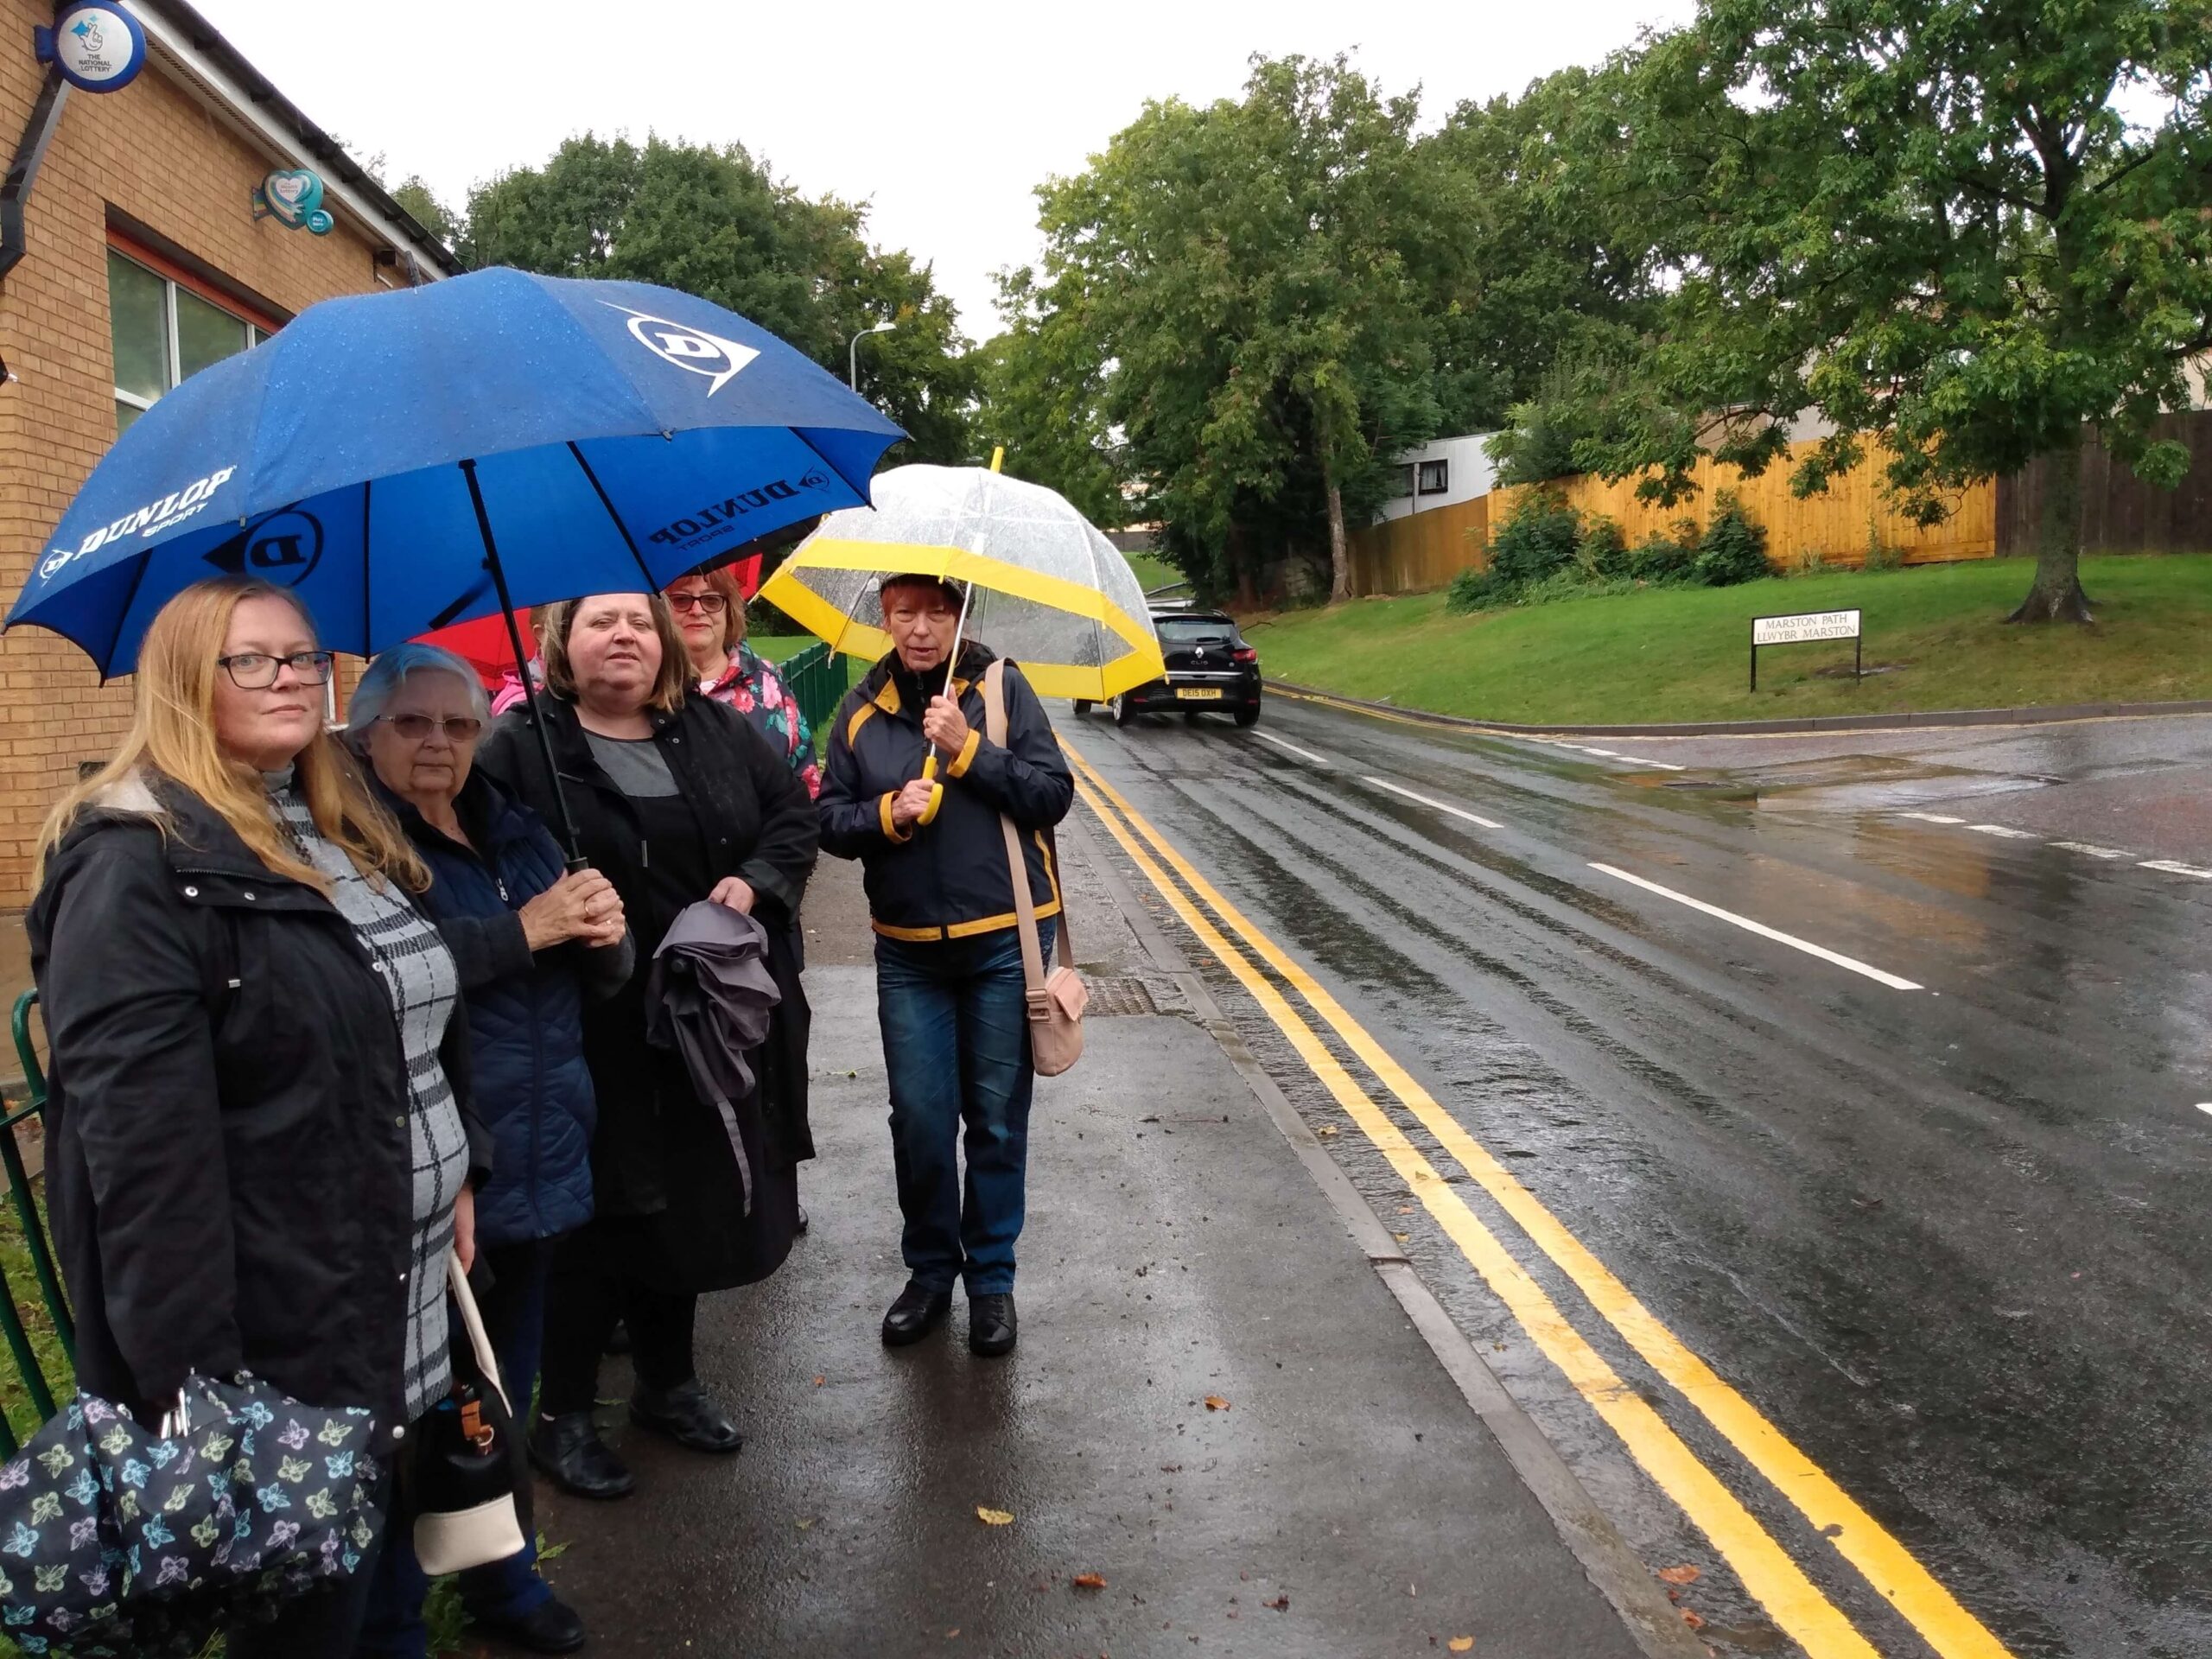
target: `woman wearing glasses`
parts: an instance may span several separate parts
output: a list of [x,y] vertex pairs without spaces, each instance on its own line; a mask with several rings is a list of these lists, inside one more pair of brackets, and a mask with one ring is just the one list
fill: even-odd
[[[492,1281],[478,1300],[510,1395],[526,1411],[539,1365],[547,1278],[556,1241],[588,1222],[594,1209],[589,1153],[597,1107],[583,1046],[582,1008],[620,989],[634,963],[620,897],[598,872],[565,873],[563,853],[539,817],[474,768],[475,750],[488,713],[484,689],[465,661],[435,646],[408,643],[378,656],[352,696],[346,739],[434,878],[423,899],[454,957],[471,1033],[475,1103],[494,1141],[494,1175],[477,1197],[476,1239]],[[566,1653],[583,1644],[585,1626],[536,1572],[533,1544],[518,1556],[461,1575],[461,1595],[474,1623],[533,1653]],[[378,1653],[422,1654],[426,1642],[421,1615],[428,1586],[410,1558],[395,1600],[372,1605],[368,1630]]]
[[[469,1111],[467,1038],[453,957],[411,897],[429,885],[424,864],[321,727],[331,660],[293,595],[260,582],[223,579],[190,587],[161,609],[138,656],[135,719],[113,760],[59,804],[41,834],[39,888],[27,921],[51,1053],[48,1197],[77,1321],[76,1367],[80,1385],[156,1422],[190,1371],[226,1376],[245,1369],[304,1402],[372,1408],[386,1465],[413,1421],[448,1392],[445,1255],[474,1255],[472,1188],[488,1171],[489,1147]],[[289,1603],[275,1624],[232,1630],[232,1659],[344,1659],[354,1650],[378,1554],[332,1589]]]
[[744,600],[728,570],[718,568],[683,577],[664,590],[699,693],[737,709],[804,783],[810,798],[819,795],[821,779],[806,721],[781,676],[747,644]]

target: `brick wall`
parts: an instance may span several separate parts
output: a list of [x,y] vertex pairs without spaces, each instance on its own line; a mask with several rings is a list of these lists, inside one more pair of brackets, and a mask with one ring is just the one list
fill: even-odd
[[[0,353],[18,382],[0,387],[0,607],[12,602],[67,504],[116,437],[106,267],[108,208],[118,209],[290,314],[323,298],[375,287],[374,248],[340,223],[324,238],[251,218],[251,193],[276,162],[240,138],[168,72],[158,56],[128,89],[105,96],[72,92],[26,211],[27,254],[0,288]],[[26,628],[0,639],[0,910],[22,906],[37,829],[54,798],[76,776],[79,761],[105,758],[130,718],[128,683],[104,686],[86,657],[58,637]],[[51,22],[53,7],[30,0],[0,0],[0,142],[12,149],[37,95],[41,73],[27,49],[33,24]]]

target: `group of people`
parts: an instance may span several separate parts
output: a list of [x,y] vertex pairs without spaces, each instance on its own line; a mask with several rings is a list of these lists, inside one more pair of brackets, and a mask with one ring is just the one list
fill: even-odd
[[[742,594],[716,570],[655,592],[588,594],[535,613],[540,683],[491,698],[469,664],[428,643],[397,646],[370,662],[334,734],[324,716],[334,663],[296,594],[247,578],[201,582],[162,608],[140,651],[133,726],[111,760],[57,805],[44,831],[29,933],[49,1047],[49,1215],[76,1316],[79,1384],[155,1423],[188,1375],[251,1374],[311,1405],[369,1407],[379,1426],[380,1538],[342,1583],[227,1633],[232,1659],[420,1659],[428,1583],[411,1548],[403,1450],[454,1385],[447,1258],[467,1272],[518,1418],[536,1391],[529,1459],[548,1481],[582,1497],[619,1499],[635,1480],[594,1420],[601,1355],[626,1339],[634,1370],[629,1421],[702,1455],[736,1452],[744,1437],[694,1361],[698,1299],[775,1272],[804,1226],[796,1172],[811,1156],[801,906],[818,849],[861,861],[873,920],[906,1283],[881,1323],[887,1345],[914,1343],[944,1321],[963,1281],[976,1354],[1009,1352],[1033,1073],[1015,892],[1001,814],[1017,830],[1027,893],[1046,940],[1062,903],[1052,832],[1072,804],[1072,779],[1033,691],[1007,665],[1004,742],[986,737],[983,645],[959,640],[960,593],[928,577],[885,577],[882,624],[895,645],[837,709],[820,756],[786,685],[746,644]],[[754,1158],[654,1023],[654,961],[679,917],[704,900],[758,923],[776,996],[765,1040],[747,1056]],[[471,1618],[528,1650],[559,1654],[585,1643],[584,1619],[545,1583],[528,1548],[462,1575]]]

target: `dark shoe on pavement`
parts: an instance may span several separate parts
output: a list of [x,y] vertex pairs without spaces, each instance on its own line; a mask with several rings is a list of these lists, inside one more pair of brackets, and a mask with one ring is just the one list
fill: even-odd
[[632,1350],[632,1340],[626,1322],[618,1320],[607,1339],[603,1351],[607,1355],[618,1357],[629,1355]]
[[510,1645],[534,1654],[561,1655],[575,1651],[584,1645],[588,1636],[583,1621],[575,1610],[553,1596],[520,1616],[493,1618],[471,1612],[470,1625]]
[[950,1290],[932,1292],[910,1282],[887,1312],[882,1323],[882,1341],[886,1346],[903,1346],[918,1341],[947,1318],[952,1303]]
[[725,1454],[738,1452],[744,1444],[744,1435],[696,1377],[664,1392],[639,1385],[634,1389],[630,1406],[632,1420],[640,1426],[664,1434],[685,1448],[703,1453]]
[[558,1488],[579,1497],[605,1501],[627,1497],[634,1489],[634,1478],[629,1470],[600,1437],[588,1411],[540,1417],[526,1440],[531,1463]]
[[985,1294],[971,1297],[969,1341],[971,1351],[979,1357],[997,1357],[1010,1352],[1017,1344],[1017,1318],[1012,1294]]

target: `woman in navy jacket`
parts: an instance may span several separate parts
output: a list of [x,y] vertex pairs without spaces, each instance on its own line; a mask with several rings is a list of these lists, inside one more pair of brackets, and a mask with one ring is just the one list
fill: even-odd
[[[378,656],[352,699],[347,735],[433,879],[422,900],[454,957],[467,1019],[480,1112],[494,1141],[498,1173],[478,1197],[477,1242],[493,1282],[480,1301],[510,1395],[525,1411],[538,1367],[547,1274],[555,1240],[589,1220],[593,1208],[590,1149],[597,1109],[582,1044],[582,1001],[611,995],[630,977],[633,958],[620,900],[609,881],[594,872],[565,873],[563,852],[537,813],[506,794],[472,765],[488,710],[482,686],[462,660],[433,646],[409,644]],[[569,1652],[585,1639],[582,1621],[536,1573],[532,1546],[518,1557],[463,1575],[462,1592],[474,1621],[535,1652]],[[372,1614],[372,1630],[419,1620],[419,1602],[385,1618]]]

